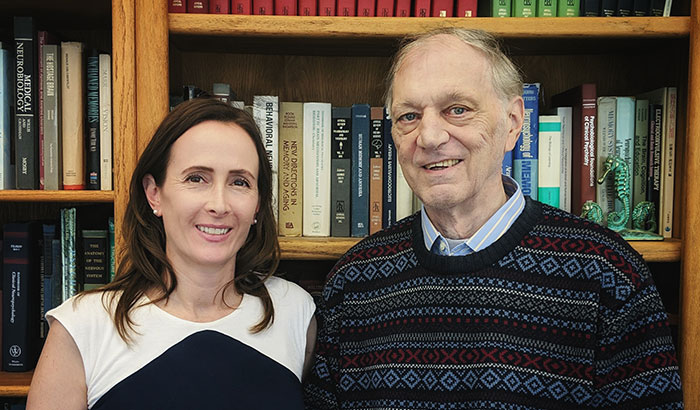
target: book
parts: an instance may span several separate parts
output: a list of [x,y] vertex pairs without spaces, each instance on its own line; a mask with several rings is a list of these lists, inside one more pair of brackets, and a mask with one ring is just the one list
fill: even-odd
[[332,136],[331,167],[331,205],[332,209],[331,236],[336,237],[349,237],[351,220],[351,199],[352,157],[353,143],[351,133],[352,113],[350,107],[332,107],[332,126],[331,130]]
[[370,116],[369,172],[369,235],[374,234],[382,229],[383,215],[382,207],[383,205],[383,161],[383,107],[371,107]]
[[376,8],[375,0],[357,0],[357,17],[374,17],[376,13]]
[[577,215],[581,214],[583,204],[588,200],[595,201],[595,188],[596,184],[595,169],[596,113],[596,85],[592,83],[585,83],[553,96],[551,101],[553,106],[572,106],[572,160],[571,199],[571,212]]
[[370,127],[370,106],[367,104],[353,104],[351,108],[352,116],[351,124],[352,158],[351,199],[351,236],[356,237],[368,236],[369,230],[369,159]]
[[186,13],[187,11],[186,4],[186,0],[168,0],[168,12],[171,13]]
[[252,0],[232,0],[232,14],[247,15],[252,14]]
[[580,0],[580,16],[589,17],[598,17],[600,13],[601,5],[601,0]]
[[644,16],[648,16],[650,11],[650,0],[633,0],[633,6],[632,15],[638,17]]
[[114,217],[108,217],[108,238],[109,260],[109,277],[110,282],[114,280],[114,278],[116,271],[116,265],[115,242],[115,230]]
[[392,123],[388,110],[384,107],[383,132],[383,156],[384,160],[383,175],[383,202],[382,207],[383,219],[382,224],[385,228],[391,226],[396,220],[396,204],[395,200],[396,194],[397,164],[395,147],[391,133]]
[[431,7],[431,1],[435,0],[413,0],[413,10],[412,17],[430,17]]
[[571,125],[572,121],[572,107],[557,107],[556,112],[560,119],[561,129],[561,154],[560,193],[560,202],[559,206],[563,211],[571,212],[572,157],[572,129]]
[[12,189],[15,187],[14,176],[14,171],[12,165],[11,149],[12,139],[12,128],[11,123],[13,119],[11,115],[14,91],[11,85],[13,80],[13,75],[10,52],[0,43],[0,189]]
[[480,16],[489,17],[511,17],[512,11],[512,2],[507,0],[487,0],[485,1],[478,2],[478,6],[480,10],[479,13]]
[[34,23],[33,18],[14,16],[14,38],[15,42],[14,59],[15,110],[14,135],[15,157],[15,180],[17,189],[38,189],[38,140],[37,125],[38,117],[37,86],[36,82],[37,72],[36,62],[37,58]]
[[253,116],[257,125],[260,130],[266,152],[267,158],[270,164],[272,172],[272,198],[271,198],[275,219],[278,220],[278,211],[279,145],[279,100],[278,96],[269,96],[255,95],[253,99]]
[[44,87],[45,83],[44,78],[45,74],[44,57],[44,47],[50,44],[56,44],[55,37],[48,32],[43,30],[37,32],[37,43],[38,51],[37,56],[38,82],[37,80],[38,96],[37,100],[38,104],[37,110],[38,116],[37,124],[38,126],[38,151],[39,159],[38,163],[39,189],[45,190],[45,153],[44,149],[45,135],[44,125],[45,125],[44,117],[45,109],[44,111],[45,91]]
[[83,290],[89,290],[103,286],[110,282],[108,262],[107,237],[108,237],[107,230],[91,230],[85,229],[81,231],[82,241],[82,257],[83,281]]
[[87,67],[86,72],[86,121],[87,144],[86,163],[86,173],[87,177],[86,188],[89,190],[100,190],[100,148],[99,144],[100,140],[99,132],[100,128],[99,89],[99,52],[95,49],[91,49],[86,58],[86,63]]
[[655,219],[660,234],[659,212],[660,214],[660,198],[662,190],[661,186],[662,174],[661,168],[662,164],[662,152],[663,106],[659,104],[649,104],[649,149],[647,193],[647,201],[652,202],[655,208]]
[[[557,6],[558,0],[536,0],[536,17],[552,17],[557,16]],[[567,1],[563,0],[561,1]]]
[[539,92],[540,86],[539,82],[538,83],[524,84],[523,91],[523,95],[525,110],[522,131],[516,143],[513,153],[513,177],[520,185],[523,195],[528,196],[536,200],[538,191],[538,159],[537,155],[538,145]]
[[433,17],[454,17],[454,0],[432,0],[430,16]]
[[302,198],[303,188],[302,157],[303,147],[303,102],[280,102],[279,145],[280,150],[279,161],[279,193],[278,197],[279,215],[279,236],[302,236],[302,211],[303,203]]
[[273,15],[274,13],[273,0],[253,0],[253,4],[252,13],[254,15]]
[[[616,114],[615,153],[627,163],[630,186],[630,194],[632,189],[632,180],[631,178],[634,167],[634,138],[635,116],[635,97],[621,96],[617,98]],[[627,228],[631,230],[632,224],[632,205],[630,201],[629,216],[627,223]],[[624,212],[624,207],[621,201],[615,201],[615,208],[616,212]],[[632,200],[631,194],[629,200]]]
[[615,16],[627,17],[633,15],[634,4],[634,0],[617,0],[617,3],[615,11]]
[[325,16],[335,16],[336,11],[335,6],[335,0],[319,0],[318,2],[315,0],[299,0],[298,5],[298,14],[302,16],[315,16],[319,15],[319,9],[321,10],[320,15]]
[[61,117],[60,56],[59,45],[48,44],[43,47],[42,54],[44,73],[42,80],[43,84],[43,128],[44,140],[42,145],[44,168],[44,190],[57,190],[62,189],[62,141],[61,134],[62,130]]
[[113,164],[112,151],[112,105],[111,101],[112,97],[111,80],[111,55],[102,52],[99,56],[99,128],[100,140],[99,144],[100,150],[100,190],[113,190],[112,162]]
[[557,0],[557,17],[578,17],[580,13],[580,0]]
[[40,326],[39,317],[40,302],[39,265],[41,250],[39,245],[42,234],[40,224],[33,222],[26,223],[6,223],[3,228],[3,292],[2,345],[3,371],[14,372],[23,372],[33,369],[38,358]]
[[502,174],[508,176],[512,178],[513,176],[513,150],[505,152],[504,157],[502,163]]
[[76,295],[79,291],[79,284],[77,254],[76,241],[77,243],[77,233],[76,208],[62,208],[60,211],[60,230],[61,262],[62,270],[61,275],[62,291],[62,302]]
[[330,185],[331,175],[330,171],[331,145],[331,103],[307,102],[304,106],[303,129],[303,173],[304,177],[303,194],[303,207],[302,230],[303,236],[330,236]]
[[209,14],[230,14],[230,0],[209,0]]
[[476,0],[457,0],[456,7],[456,17],[477,17],[477,11],[478,9]]
[[396,221],[399,221],[404,218],[411,215],[413,212],[413,193],[405,178],[402,168],[399,162],[397,160],[396,165],[397,174],[396,181],[396,195],[395,199],[396,203]]
[[61,69],[61,121],[63,186],[67,190],[74,190],[85,189],[85,153],[84,114],[85,110],[84,101],[84,88],[85,82],[83,72],[83,44],[79,42],[61,42]]
[[615,15],[618,0],[600,0],[600,16],[605,17],[610,17]]
[[297,15],[297,0],[274,0],[274,14],[277,15],[293,16]]
[[560,197],[561,153],[561,119],[555,115],[541,115],[538,120],[539,124],[538,149],[538,200],[543,203],[556,207],[560,207]]
[[[600,178],[605,171],[605,164],[608,159],[616,154],[616,129],[617,97],[611,96],[603,96],[597,98],[597,122],[596,145],[596,178]],[[602,184],[598,183],[595,188],[595,201],[601,208],[603,216],[602,224],[607,225],[607,215],[615,210],[615,187],[613,175],[609,175]]]
[[356,4],[355,0],[337,0],[337,15],[345,17],[352,17],[356,16]]
[[536,17],[536,0],[512,0],[512,17]]
[[634,148],[634,165],[632,171],[632,187],[631,204],[632,208],[637,204],[646,200],[647,190],[649,146],[649,101],[645,99],[637,99],[635,107]]
[[207,14],[209,11],[209,0],[186,0],[187,13],[203,14]]
[[212,97],[213,97],[223,102],[228,103],[232,101],[231,89],[229,84],[225,83],[212,83]]
[[381,17],[394,17],[394,0],[377,0],[376,9],[376,16]]
[[411,15],[411,0],[396,0],[395,3],[395,16],[398,17],[410,17]]

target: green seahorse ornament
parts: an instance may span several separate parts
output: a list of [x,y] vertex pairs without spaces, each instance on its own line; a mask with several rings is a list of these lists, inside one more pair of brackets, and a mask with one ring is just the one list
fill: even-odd
[[622,204],[622,209],[618,211],[612,211],[608,213],[607,220],[607,227],[618,232],[625,229],[630,213],[630,183],[629,168],[626,162],[620,156],[611,156],[604,162],[604,174],[597,179],[598,184],[603,184],[610,172],[613,172],[614,178],[614,188],[616,196],[615,199]]
[[603,212],[601,207],[596,202],[588,200],[583,204],[582,209],[581,217],[592,221],[599,224],[602,224],[603,218]]

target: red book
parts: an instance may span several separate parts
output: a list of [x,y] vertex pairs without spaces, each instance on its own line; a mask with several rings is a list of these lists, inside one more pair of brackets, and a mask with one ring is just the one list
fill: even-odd
[[210,0],[209,9],[209,14],[230,14],[230,0]]
[[297,15],[297,0],[274,0],[274,15],[284,15],[288,16],[293,15]]
[[168,0],[168,12],[171,13],[187,13],[185,0]]
[[396,0],[396,9],[395,16],[398,17],[410,17],[410,12],[411,0]]
[[338,0],[337,5],[337,15],[346,17],[351,16],[356,16],[356,5],[355,0]]
[[252,15],[274,15],[273,0],[253,0],[253,10]]
[[364,17],[375,17],[375,0],[357,0],[357,16]]
[[376,16],[381,17],[394,17],[394,0],[377,0],[377,4],[376,7],[377,11]]
[[430,12],[431,0],[415,0],[413,12],[413,17],[430,17]]
[[209,12],[209,0],[187,0],[187,13],[206,14]]
[[252,0],[232,0],[232,14],[249,15],[252,13]]
[[456,17],[477,17],[477,0],[457,0],[456,13]]
[[597,92],[595,83],[586,83],[552,97],[552,106],[572,106],[572,164],[572,179],[571,184],[572,194],[571,212],[576,215],[581,214],[583,204],[588,200],[595,201],[596,175],[595,171],[596,153],[595,145],[596,141],[596,103]]
[[454,4],[453,0],[432,0],[432,4],[431,15],[433,17],[453,17],[454,8]]
[[318,1],[319,11],[319,15],[322,16],[335,16],[336,14],[336,7],[335,0],[320,0]]

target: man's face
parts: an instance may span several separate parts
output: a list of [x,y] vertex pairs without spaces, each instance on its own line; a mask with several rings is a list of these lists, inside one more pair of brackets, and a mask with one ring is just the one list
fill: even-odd
[[489,201],[499,201],[498,192],[504,195],[500,177],[502,160],[505,152],[512,149],[519,133],[517,109],[522,106],[522,99],[518,97],[509,102],[501,101],[494,90],[488,62],[479,51],[448,35],[438,35],[422,43],[408,53],[396,73],[393,85],[391,113],[393,121],[392,134],[397,150],[399,162],[408,183],[430,212],[469,212],[470,207],[484,206]]

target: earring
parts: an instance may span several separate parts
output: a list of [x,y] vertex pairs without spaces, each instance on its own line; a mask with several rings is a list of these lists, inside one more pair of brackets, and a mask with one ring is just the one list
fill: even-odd
[[158,211],[157,209],[153,209],[153,213],[156,217],[160,216],[158,215]]
[[257,218],[254,218],[253,225],[257,224],[258,220],[257,222]]

